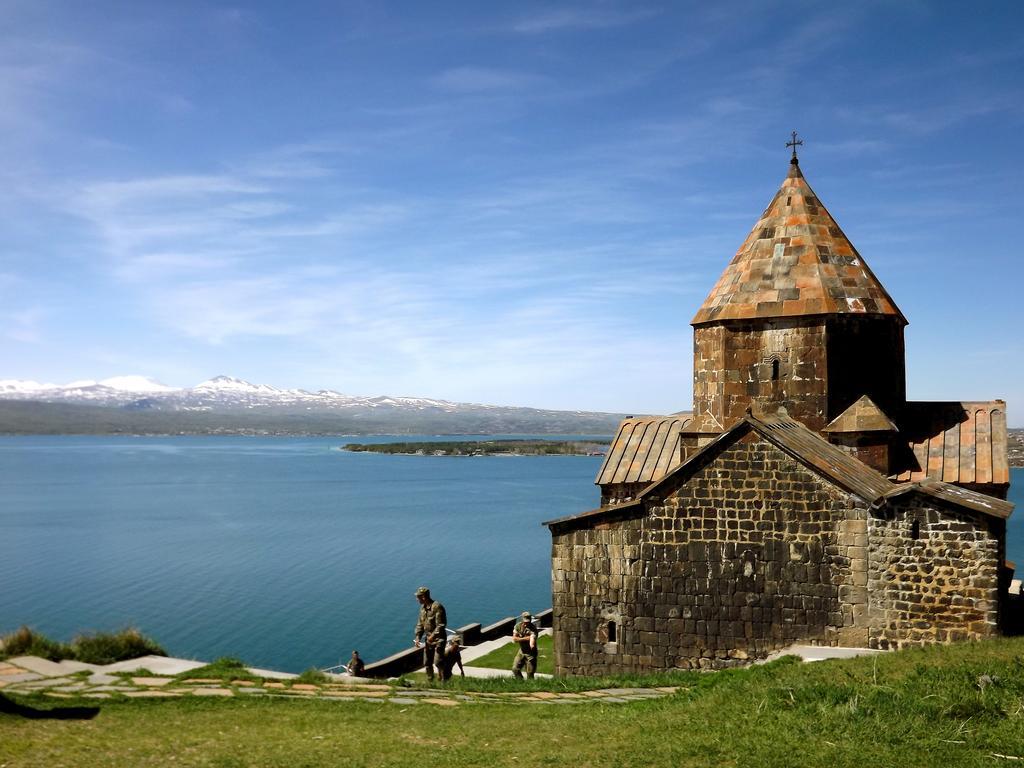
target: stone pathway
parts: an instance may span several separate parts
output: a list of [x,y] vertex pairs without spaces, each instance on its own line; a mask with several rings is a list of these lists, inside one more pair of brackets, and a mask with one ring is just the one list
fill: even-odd
[[663,697],[678,691],[678,687],[599,689],[579,693],[561,692],[473,692],[442,689],[413,689],[345,676],[333,676],[330,682],[312,684],[296,682],[297,676],[268,670],[247,669],[257,680],[226,680],[207,678],[177,679],[176,675],[204,666],[201,662],[151,656],[104,666],[65,661],[56,663],[36,657],[19,657],[0,662],[0,692],[27,695],[37,694],[54,699],[94,699],[200,697],[265,697],[315,699],[338,702],[361,702],[407,706],[426,705],[448,707],[476,704],[579,704],[596,702],[617,704]]

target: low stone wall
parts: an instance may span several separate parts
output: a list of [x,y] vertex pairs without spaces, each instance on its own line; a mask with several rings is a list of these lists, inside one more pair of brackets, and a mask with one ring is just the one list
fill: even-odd
[[[385,678],[398,676],[419,670],[423,667],[423,648],[412,647],[367,665],[363,676],[374,678]],[[466,647],[508,636],[510,638],[518,617],[507,617],[484,627],[477,622],[460,627],[456,630],[462,638],[462,645]],[[548,609],[534,615],[539,628],[552,627],[552,610]]]

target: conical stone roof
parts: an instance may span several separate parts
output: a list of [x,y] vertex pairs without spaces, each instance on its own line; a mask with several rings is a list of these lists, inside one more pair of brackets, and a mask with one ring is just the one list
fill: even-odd
[[729,320],[835,314],[889,315],[907,323],[899,309],[805,180],[794,157],[787,178],[692,320],[693,325]]
[[867,395],[863,395],[825,427],[821,432],[830,433],[887,432],[899,432],[898,428],[877,404]]

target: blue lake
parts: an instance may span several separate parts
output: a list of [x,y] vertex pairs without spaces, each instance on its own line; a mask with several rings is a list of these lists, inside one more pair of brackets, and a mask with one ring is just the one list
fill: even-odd
[[550,605],[550,537],[542,521],[596,506],[598,457],[412,457],[338,451],[343,442],[386,442],[397,438],[93,437],[0,437],[0,632],[25,623],[63,640],[84,629],[113,629],[132,623],[160,641],[172,655],[208,659],[231,654],[254,664],[291,671],[340,663],[355,647],[370,660],[409,646],[418,609],[413,590],[425,583],[447,607],[450,625],[492,621],[525,609],[540,610]]
[[[451,625],[495,620],[525,609],[540,610],[550,605],[550,536],[540,522],[596,506],[598,457],[409,457],[337,451],[344,442],[387,442],[397,438],[89,437],[0,437],[0,633],[25,623],[65,641],[81,630],[107,630],[133,624],[160,641],[172,655],[207,659],[231,654],[257,665],[292,671],[340,663],[355,648],[371,660],[408,646],[417,611],[413,590],[426,583],[446,605]],[[1010,521],[1008,558],[1024,564],[1024,514]],[[1012,501],[1024,503],[1024,470],[1013,470]]]

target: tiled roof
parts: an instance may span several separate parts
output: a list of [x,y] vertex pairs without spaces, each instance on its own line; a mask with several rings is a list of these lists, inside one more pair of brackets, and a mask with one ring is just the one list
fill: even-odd
[[574,523],[582,521],[595,520],[603,521],[611,517],[626,518],[644,514],[644,509],[640,499],[631,499],[633,500],[603,506],[595,509],[542,522],[542,526],[556,526],[560,524],[569,522]]
[[669,470],[680,462],[679,433],[692,419],[692,413],[681,413],[668,416],[626,418],[622,421],[595,480],[598,485],[621,483],[652,482],[661,479]]
[[869,396],[864,395],[826,426],[822,431],[826,433],[883,432],[894,432],[898,431],[897,427]]
[[[646,499],[658,497],[660,489],[675,476],[687,471],[687,467],[698,466],[707,456],[752,430],[800,462],[876,507],[882,506],[890,500],[909,493],[922,493],[958,506],[969,508],[1003,519],[1009,517],[1015,507],[1012,503],[967,489],[929,478],[897,485],[851,455],[843,451],[800,423],[786,416],[755,416],[748,414],[683,462],[646,487],[637,498],[620,505],[608,505],[582,513],[545,522],[547,526],[574,525],[645,514]],[[659,421],[655,419],[626,419],[620,431],[627,426],[627,422]]]
[[907,323],[899,309],[805,180],[797,164],[791,164],[789,175],[692,320],[693,325],[726,320],[834,314],[892,315]]
[[929,478],[921,481],[896,486],[885,496],[885,500],[891,499],[909,492],[919,492],[959,506],[965,507],[1003,519],[1008,518],[1016,506],[1011,502],[944,482],[936,481]]
[[1005,402],[997,400],[985,402],[908,402],[900,422],[901,433],[909,441],[912,454],[905,457],[908,464],[893,474],[893,479],[901,481],[919,481],[928,477],[946,482],[968,484],[1008,484],[1009,480]]

